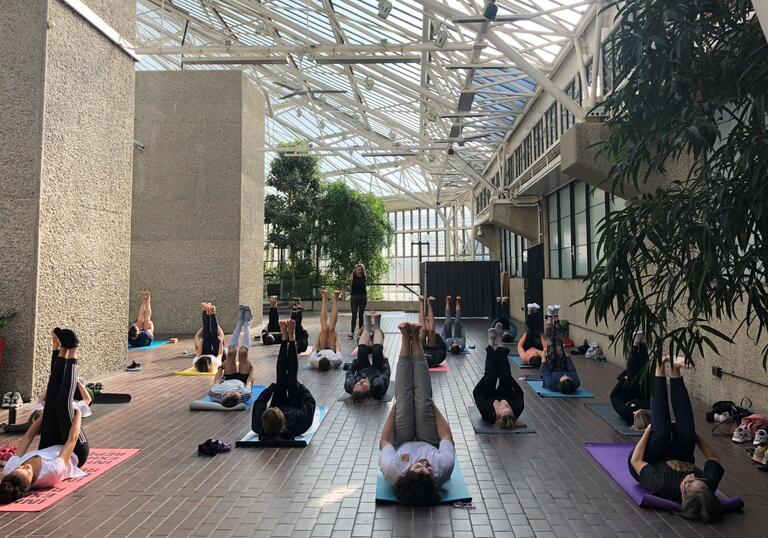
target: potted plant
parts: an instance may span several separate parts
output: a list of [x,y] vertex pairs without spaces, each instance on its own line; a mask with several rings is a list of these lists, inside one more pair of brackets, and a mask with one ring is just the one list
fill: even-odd
[[5,341],[2,333],[8,321],[16,315],[16,311],[11,311],[4,314],[0,314],[0,368],[2,368],[4,353]]

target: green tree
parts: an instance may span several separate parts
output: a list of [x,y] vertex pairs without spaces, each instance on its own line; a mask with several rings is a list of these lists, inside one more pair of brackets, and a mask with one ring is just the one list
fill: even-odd
[[387,269],[387,264],[382,254],[382,249],[390,245],[393,231],[387,219],[384,206],[374,195],[357,192],[343,182],[335,182],[327,185],[320,204],[319,217],[319,233],[326,236],[327,240],[323,246],[324,257],[327,261],[330,281],[334,286],[345,290],[348,285],[352,270],[357,263],[364,263],[369,282],[378,282]]
[[[765,264],[768,257],[765,239],[768,232],[768,145],[766,100],[768,96],[768,45],[750,1],[715,1],[627,0],[617,3],[621,25],[615,36],[619,86],[604,103],[611,118],[612,133],[603,148],[615,162],[609,179],[619,193],[621,185],[643,183],[651,172],[663,172],[667,162],[690,153],[695,158],[688,180],[671,184],[629,203],[625,209],[607,216],[602,225],[602,261],[590,276],[584,300],[588,305],[588,316],[600,323],[616,315],[619,326],[617,339],[628,349],[635,330],[650,335],[651,355],[658,361],[664,353],[683,354],[689,362],[695,352],[717,351],[717,342],[730,341],[740,330],[757,342],[768,320]],[[719,318],[737,322],[737,330],[725,335],[711,325]],[[765,368],[768,346],[762,350]]]
[[[270,170],[267,180],[267,185],[274,188],[277,192],[268,194],[265,200],[265,223],[271,225],[267,239],[275,248],[288,249],[291,273],[296,274],[297,262],[311,260],[313,240],[317,237],[317,215],[318,201],[322,193],[321,185],[322,181],[319,165],[319,158],[312,156],[293,156],[280,153],[271,163]],[[299,141],[280,146],[298,146]]]

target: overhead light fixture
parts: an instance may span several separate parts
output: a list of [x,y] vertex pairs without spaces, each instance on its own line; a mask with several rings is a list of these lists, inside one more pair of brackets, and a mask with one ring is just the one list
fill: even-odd
[[364,84],[365,88],[369,91],[373,90],[374,86],[374,81],[371,77],[367,77],[364,82]]
[[495,2],[497,0],[489,0],[483,13],[483,15],[487,20],[491,21],[495,21],[498,11],[498,7]]
[[301,108],[297,108],[296,113],[297,117],[301,118],[303,115],[302,109]]
[[392,10],[393,6],[390,0],[379,0],[378,4],[379,8],[378,16],[383,19],[387,19]]
[[320,119],[318,122],[318,126],[320,130],[324,130],[326,126],[326,125],[323,119]]
[[261,34],[265,32],[266,28],[266,23],[262,20],[257,20],[254,26],[254,30],[257,34]]
[[342,65],[351,64],[379,64],[402,63],[420,63],[421,59],[420,56],[413,55],[409,56],[403,55],[349,55],[345,56],[339,55],[334,56],[325,56],[317,57],[316,62],[319,65],[338,64]]
[[439,48],[444,48],[446,44],[448,37],[448,33],[443,24],[439,24],[435,33],[433,37],[433,43]]
[[210,58],[188,59],[182,60],[182,65],[282,65],[286,64],[286,59],[283,57],[251,57],[229,58]]
[[395,131],[393,130],[391,130],[389,134],[389,139],[394,142],[395,141],[397,136]]

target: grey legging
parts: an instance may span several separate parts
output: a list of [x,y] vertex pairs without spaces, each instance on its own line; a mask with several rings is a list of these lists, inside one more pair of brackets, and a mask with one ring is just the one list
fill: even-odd
[[426,357],[422,356],[416,357],[400,356],[397,365],[395,383],[395,420],[393,445],[397,447],[407,442],[416,441],[422,441],[438,446],[440,439],[437,430],[433,405],[432,390]]
[[462,323],[461,322],[461,310],[457,308],[456,316],[454,320],[451,315],[450,308],[446,303],[445,317],[446,319],[441,332],[442,337],[449,349],[454,343],[459,345],[459,346],[463,351],[466,346],[466,340]]

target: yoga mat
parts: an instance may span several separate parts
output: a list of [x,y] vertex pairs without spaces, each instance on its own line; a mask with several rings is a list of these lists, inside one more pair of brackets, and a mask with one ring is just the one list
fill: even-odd
[[305,356],[310,356],[313,351],[313,346],[308,346],[308,348],[303,352],[298,354],[298,356],[302,357]]
[[533,368],[530,364],[524,363],[522,361],[520,356],[518,355],[514,355],[510,354],[511,359],[519,368],[524,369],[533,369]]
[[153,343],[148,346],[141,346],[137,347],[131,346],[129,344],[128,349],[131,350],[145,350],[150,349],[164,345],[169,343],[169,341],[167,340],[154,340]]
[[140,451],[140,449],[117,449],[91,448],[86,464],[82,468],[88,475],[80,478],[62,481],[53,488],[38,490],[30,490],[29,494],[14,503],[4,505],[0,505],[0,512],[36,512],[44,510],[70,494],[123,462]]
[[[631,443],[585,443],[585,448],[590,454],[639,507],[643,507],[674,511],[678,511],[682,508],[679,503],[652,495],[635,480],[630,473],[628,467],[629,455],[635,445]],[[722,503],[725,512],[739,511],[745,505],[740,497],[728,497],[719,490],[715,493]]]
[[131,401],[131,394],[111,393],[100,392],[93,394],[93,404],[100,404],[102,403],[107,404],[116,404],[127,403]]
[[518,419],[518,422],[526,424],[527,428],[505,429],[498,429],[493,424],[489,424],[484,421],[478,409],[474,406],[469,406],[468,411],[469,417],[475,432],[479,434],[512,434],[535,433],[536,429],[529,415],[524,411]]
[[643,432],[635,430],[625,423],[623,419],[619,417],[611,404],[603,404],[589,403],[584,405],[610,425],[620,434],[626,436],[642,436]]
[[[369,400],[375,402],[389,402],[393,399],[395,394],[395,390],[394,383],[390,382],[386,392],[383,397],[379,399],[373,398],[369,398],[365,401]],[[343,392],[342,393],[337,400],[343,402],[348,401],[351,403],[355,403],[352,399],[350,394]]]
[[[470,502],[472,499],[468,489],[458,460],[455,460],[453,471],[449,480],[442,484],[441,489],[442,496],[441,500],[441,504],[460,502]],[[376,497],[376,503],[398,504],[399,502],[395,496],[393,488],[386,480],[381,472],[377,470]]]
[[430,372],[446,372],[450,370],[449,366],[447,362],[442,362],[442,363],[435,367],[429,369]]
[[202,398],[198,400],[193,400],[190,404],[190,410],[226,411],[241,411],[251,408],[260,394],[265,388],[265,386],[259,385],[253,385],[251,396],[246,402],[242,402],[230,408],[225,407],[218,402],[212,400],[209,395],[206,395]]
[[581,387],[574,393],[570,394],[564,394],[560,392],[547,389],[543,387],[543,380],[527,379],[526,381],[531,388],[542,398],[593,398],[594,395],[585,389]]
[[261,440],[258,435],[251,430],[240,440],[236,441],[235,446],[238,447],[306,447],[311,441],[314,435],[320,426],[327,413],[327,408],[321,405],[316,407],[314,419],[310,429],[302,435],[298,436],[293,439],[275,439]]
[[204,376],[211,377],[215,376],[215,371],[209,372],[200,372],[193,366],[192,366],[184,370],[176,371],[175,370],[174,375],[187,376]]
[[[311,365],[312,364],[306,363],[300,367],[299,370],[313,370],[319,372],[320,372],[320,370],[316,368],[315,368]],[[333,367],[329,370],[327,371],[331,371],[340,370],[343,364],[343,363],[338,366],[339,367],[333,368]]]
[[91,416],[85,420],[90,420],[101,417],[119,408],[125,404],[115,403],[98,403],[91,406]]

